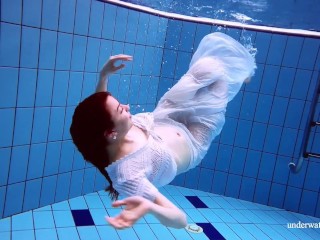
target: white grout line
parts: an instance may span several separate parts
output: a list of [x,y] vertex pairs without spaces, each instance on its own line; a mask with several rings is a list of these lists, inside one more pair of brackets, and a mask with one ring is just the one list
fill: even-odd
[[158,16],[163,17],[170,19],[174,19],[192,22],[199,23],[214,25],[225,27],[233,27],[242,29],[260,31],[265,32],[282,34],[300,36],[307,37],[320,38],[320,32],[306,30],[296,29],[289,29],[273,27],[253,25],[246,24],[215,19],[200,17],[195,17],[183,15],[182,14],[170,13],[150,8],[151,7],[142,6],[118,0],[101,0],[101,1],[115,5],[124,7]]

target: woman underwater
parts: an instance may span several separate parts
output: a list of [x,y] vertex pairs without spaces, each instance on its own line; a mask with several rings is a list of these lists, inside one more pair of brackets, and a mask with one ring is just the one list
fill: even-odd
[[123,228],[130,227],[140,218],[149,213],[153,214],[161,223],[169,227],[179,228],[186,227],[186,214],[160,193],[157,188],[168,184],[179,174],[187,171],[197,166],[201,161],[207,152],[213,139],[220,133],[225,121],[225,114],[227,105],[239,91],[244,81],[250,79],[256,67],[255,61],[246,48],[232,38],[222,33],[210,33],[203,38],[191,60],[188,72],[162,97],[153,112],[133,115],[129,114],[129,106],[119,103],[106,89],[106,82],[109,75],[123,68],[124,64],[115,67],[116,60],[131,61],[133,57],[126,55],[112,56],[102,68],[96,92],[79,104],[75,110],[70,130],[74,142],[84,159],[94,164],[109,182],[108,190],[112,199],[117,199],[119,194],[125,199],[115,201],[112,205],[116,207],[125,206],[118,216],[105,218],[115,228]]

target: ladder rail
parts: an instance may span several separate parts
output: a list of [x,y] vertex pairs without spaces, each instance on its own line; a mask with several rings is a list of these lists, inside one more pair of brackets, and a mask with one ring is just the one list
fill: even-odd
[[300,152],[300,156],[297,162],[298,163],[290,162],[289,165],[288,165],[292,173],[299,173],[302,167],[305,158],[311,157],[315,157],[320,158],[320,154],[307,152],[306,149],[309,143],[310,134],[311,130],[312,127],[316,127],[320,125],[318,121],[313,121],[315,113],[317,103],[319,98],[320,92],[320,76],[318,75],[317,81],[315,89],[310,108],[310,110],[306,123],[306,125],[301,145]]

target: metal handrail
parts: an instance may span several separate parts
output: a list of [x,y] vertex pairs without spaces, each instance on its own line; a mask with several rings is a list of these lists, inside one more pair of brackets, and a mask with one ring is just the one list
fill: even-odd
[[290,162],[289,165],[288,165],[292,173],[298,173],[301,169],[305,158],[311,157],[320,158],[320,154],[307,152],[306,149],[308,145],[310,136],[311,127],[315,127],[320,125],[318,121],[313,121],[314,116],[315,114],[316,106],[320,93],[320,77],[319,75],[315,90],[312,100],[310,108],[311,109],[306,123],[306,126],[304,134],[302,141],[300,152],[300,156],[297,162],[298,163]]

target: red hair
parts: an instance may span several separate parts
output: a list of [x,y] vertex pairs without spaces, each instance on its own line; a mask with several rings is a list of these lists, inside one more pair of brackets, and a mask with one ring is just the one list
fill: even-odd
[[110,185],[106,189],[112,199],[117,199],[119,194],[112,186],[112,182],[105,168],[110,164],[106,150],[107,142],[104,135],[105,131],[111,131],[114,127],[114,122],[111,120],[111,116],[106,107],[106,99],[112,95],[108,92],[99,92],[90,96],[81,102],[76,108],[72,120],[70,131],[73,141],[79,151],[83,156],[85,160],[93,164],[105,177],[108,181]]

